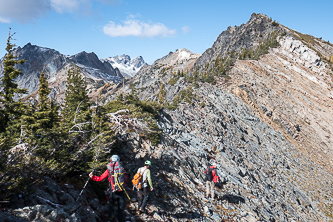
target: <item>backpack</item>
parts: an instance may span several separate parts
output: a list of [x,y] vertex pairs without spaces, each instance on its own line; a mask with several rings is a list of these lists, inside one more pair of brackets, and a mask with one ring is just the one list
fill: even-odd
[[[113,166],[112,163],[111,163],[107,165],[107,169],[109,170],[109,181],[111,181],[112,181],[114,186],[113,189],[113,191],[122,191],[123,189],[124,179],[124,175],[125,171],[120,162],[116,162],[119,163],[115,167],[116,163]],[[111,182],[110,183],[111,189],[112,187]]]
[[145,181],[142,181],[143,174],[145,173],[147,169],[145,169],[141,174],[141,170],[134,175],[133,180],[132,178],[133,189],[135,188],[139,190],[142,189],[142,185],[143,185]]
[[212,173],[213,169],[211,168],[209,168],[206,173],[205,180],[208,181],[212,181],[213,179],[213,174]]

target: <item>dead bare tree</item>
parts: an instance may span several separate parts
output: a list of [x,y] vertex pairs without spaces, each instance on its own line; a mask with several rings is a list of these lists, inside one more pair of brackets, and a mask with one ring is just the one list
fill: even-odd
[[114,124],[112,128],[115,132],[117,135],[117,133],[121,135],[126,134],[129,129],[139,132],[140,131],[151,131],[147,126],[136,118],[131,118],[129,114],[129,110],[127,109],[123,109],[125,110],[120,110],[114,113],[110,113],[106,114],[109,118],[110,123]]

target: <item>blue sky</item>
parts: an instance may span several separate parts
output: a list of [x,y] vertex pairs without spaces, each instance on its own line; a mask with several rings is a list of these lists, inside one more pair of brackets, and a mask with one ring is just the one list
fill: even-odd
[[207,49],[211,47],[216,39],[222,31],[226,30],[228,26],[238,26],[248,21],[252,13],[263,13],[279,23],[303,33],[321,37],[325,40],[333,42],[333,0],[319,0],[315,1],[303,0],[252,0],[225,1],[221,0],[135,0],[0,0],[0,57],[5,55],[6,42],[10,26],[15,34],[13,43],[22,47],[28,43],[54,49],[65,55],[73,55],[82,51],[95,52],[99,58],[103,58],[126,54],[133,58],[141,55],[147,63],[151,64],[156,60],[178,49],[186,48],[192,52],[201,54]]

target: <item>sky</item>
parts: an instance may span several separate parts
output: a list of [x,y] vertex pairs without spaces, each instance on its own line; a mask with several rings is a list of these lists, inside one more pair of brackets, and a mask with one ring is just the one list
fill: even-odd
[[227,0],[120,0],[0,0],[0,57],[4,56],[9,31],[11,27],[11,34],[15,33],[13,42],[17,47],[21,47],[30,42],[31,44],[54,49],[65,55],[74,55],[82,51],[93,52],[101,59],[124,54],[129,55],[132,59],[141,56],[149,64],[165,56],[170,52],[185,48],[194,53],[201,54],[211,47],[219,35],[230,26],[239,26],[249,20],[252,13],[261,13],[266,15],[281,24],[302,33],[320,37],[327,41],[333,42],[333,0],[327,0],[236,0],[232,1]]

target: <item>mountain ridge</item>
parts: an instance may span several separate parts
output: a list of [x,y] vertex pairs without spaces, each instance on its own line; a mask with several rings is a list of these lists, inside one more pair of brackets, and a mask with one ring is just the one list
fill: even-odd
[[[185,75],[175,75],[177,69],[163,63],[172,53],[155,62],[149,69],[142,69],[131,83],[140,99],[162,102],[167,108],[169,103],[177,106],[172,109],[163,109],[164,116],[159,123],[164,133],[170,136],[172,140],[181,145],[182,153],[187,155],[186,159],[190,164],[189,168],[196,168],[202,165],[208,166],[211,161],[222,163],[220,174],[232,176],[233,181],[241,187],[241,197],[254,195],[262,205],[268,207],[260,213],[253,211],[246,211],[251,215],[256,215],[256,220],[265,220],[290,221],[294,219],[303,221],[330,220],[328,215],[332,205],[332,184],[333,148],[331,136],[333,132],[332,93],[333,66],[328,58],[333,49],[331,44],[314,37],[306,37],[279,24],[262,14],[252,14],[250,20],[245,24],[223,31],[211,48],[207,49],[194,63]],[[271,198],[269,193],[253,194],[260,190],[266,192],[263,187],[271,187],[260,179],[272,174],[282,176],[282,183],[291,183],[290,191],[285,190],[274,182],[275,197]],[[268,142],[266,132],[269,128],[282,139],[273,147]],[[276,169],[261,177],[255,169],[265,170],[255,162],[257,157],[269,169]],[[214,84],[202,83],[199,77],[208,74],[214,73]],[[288,208],[292,215],[277,216],[284,208],[281,203],[291,204]],[[291,208],[305,207],[307,213],[300,215]],[[232,132],[236,137],[230,141],[230,127],[236,127]],[[283,192],[287,192],[291,199],[283,200]],[[250,113],[254,119],[239,116]],[[319,190],[326,194],[316,195],[313,190]],[[120,92],[131,92],[131,87],[125,88]],[[251,36],[243,36],[250,30],[254,30]],[[256,153],[254,159],[249,158],[251,152]],[[243,108],[237,108],[236,104],[244,104]],[[222,64],[223,72],[216,65]],[[223,63],[229,59],[231,63]],[[263,128],[255,126],[263,124]],[[264,155],[257,153],[259,149]],[[278,205],[282,207],[277,211]],[[237,151],[241,157],[237,157]],[[277,212],[271,214],[266,212]]]
[[[149,216],[158,221],[307,221],[331,221],[333,217],[332,213],[333,201],[332,147],[333,115],[332,107],[333,71],[329,56],[333,49],[332,45],[314,37],[310,37],[295,32],[264,15],[253,13],[247,23],[223,31],[211,47],[201,55],[192,53],[185,49],[179,49],[157,60],[151,65],[143,66],[135,76],[111,89],[103,95],[107,100],[119,102],[120,95],[129,95],[136,96],[143,102],[148,101],[157,103],[163,107],[158,114],[157,126],[161,131],[159,144],[155,145],[146,137],[141,135],[132,129],[128,129],[121,135],[115,135],[122,149],[116,150],[124,161],[124,167],[134,174],[137,164],[147,159],[151,159],[155,194],[149,197]],[[203,171],[212,163],[218,163],[217,173],[222,177],[222,186],[216,189],[216,200],[210,201],[205,198],[205,183]],[[98,214],[103,214],[103,209],[96,207],[98,200],[89,198],[84,193],[82,197],[87,204],[78,215],[69,209],[66,213],[76,219],[85,218],[89,215],[98,222],[98,216],[90,213],[93,207]],[[38,215],[43,209],[29,209],[35,213],[27,214],[25,208],[15,209],[16,215],[33,220],[32,215]],[[53,206],[46,206],[50,213],[43,213],[49,217],[61,218],[61,212]],[[53,197],[48,189],[42,190],[55,204],[60,197]],[[136,204],[131,202],[128,207],[130,211],[135,211]],[[67,194],[79,192],[59,187]],[[148,215],[142,214],[138,220],[149,220]],[[72,196],[65,198],[69,203],[75,205]],[[33,202],[37,206],[41,201],[34,197]],[[203,78],[210,75],[211,79]],[[132,212],[127,215],[132,218]]]
[[[51,87],[51,91],[50,96],[56,99],[60,104],[64,97],[66,77],[68,70],[75,64],[81,68],[81,72],[87,79],[88,87],[92,89],[97,88],[102,84],[104,85],[109,83],[114,85],[122,81],[123,77],[120,70],[107,61],[98,58],[98,57],[94,52],[88,53],[84,51],[71,56],[62,54],[58,51],[50,48],[37,46],[27,42],[26,46],[14,48],[13,54],[19,59],[24,59],[26,62],[19,67],[24,74],[17,78],[17,82],[20,88],[25,88],[29,91],[27,95],[36,94],[39,86],[39,75],[44,70]],[[145,63],[142,57],[138,57],[138,59],[133,61],[134,64],[137,64],[136,69],[132,71],[133,76]],[[3,67],[0,67],[0,77],[3,72]],[[96,92],[92,92],[92,96],[96,94]],[[3,61],[4,57],[0,60]]]

